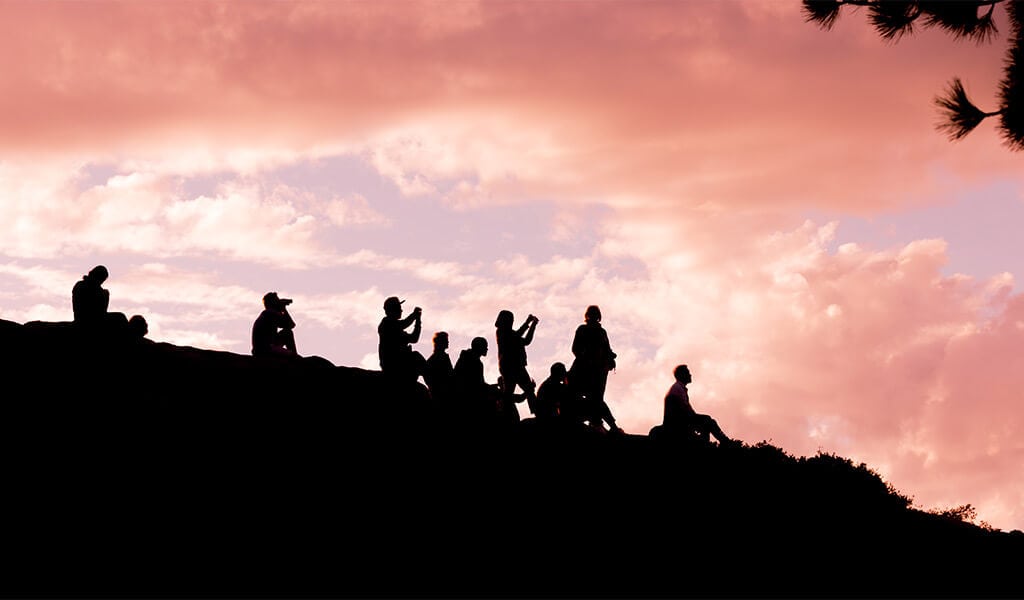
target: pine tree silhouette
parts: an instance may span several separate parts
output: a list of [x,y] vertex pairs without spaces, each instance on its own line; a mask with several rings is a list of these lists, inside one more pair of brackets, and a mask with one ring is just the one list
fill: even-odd
[[954,77],[944,92],[933,99],[942,117],[936,128],[953,141],[963,139],[987,117],[999,117],[998,129],[1005,145],[1013,151],[1024,150],[1024,90],[1021,86],[1024,64],[1024,30],[1021,25],[1024,15],[1024,0],[803,0],[803,11],[806,21],[817,23],[822,29],[831,30],[845,7],[866,8],[870,23],[884,40],[894,43],[915,32],[915,27],[924,28],[938,27],[958,39],[967,39],[979,44],[991,42],[998,34],[993,15],[998,4],[1005,7],[1010,28],[1008,49],[1004,61],[1004,75],[997,92],[998,106],[996,110],[984,111],[970,100],[960,78]]

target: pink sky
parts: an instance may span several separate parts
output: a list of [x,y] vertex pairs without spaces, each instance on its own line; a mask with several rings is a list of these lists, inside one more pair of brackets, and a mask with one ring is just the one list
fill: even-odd
[[528,367],[539,381],[553,361],[570,362],[569,344],[587,304],[600,304],[619,362],[607,396],[626,430],[642,434],[658,423],[674,365],[691,365],[693,405],[749,444],[767,440],[798,456],[830,451],[867,464],[924,509],[974,504],[981,520],[1003,529],[1024,529],[1024,358],[1024,298],[1015,280],[1024,269],[1022,154],[1007,151],[989,122],[957,144],[936,133],[932,99],[956,75],[984,110],[993,109],[1006,39],[980,47],[929,30],[894,45],[879,40],[860,13],[845,13],[831,33],[804,22],[798,0],[401,2],[4,2],[0,41],[0,319],[70,320],[70,286],[96,263],[109,266],[113,310],[147,315],[154,340],[248,353],[249,329],[269,289],[293,298],[300,352],[376,369],[376,327],[384,298],[395,293],[424,308],[423,354],[434,330],[450,331],[454,356],[477,334],[493,339],[493,317],[503,308],[541,318]]

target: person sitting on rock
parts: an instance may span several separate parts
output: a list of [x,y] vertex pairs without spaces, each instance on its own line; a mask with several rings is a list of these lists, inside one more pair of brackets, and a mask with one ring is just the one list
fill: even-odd
[[287,307],[292,303],[292,299],[280,298],[276,292],[269,292],[263,296],[264,309],[253,324],[251,337],[252,345],[251,354],[256,357],[298,357],[294,334],[295,322],[288,312]]
[[471,342],[470,348],[462,350],[454,367],[455,381],[456,420],[467,421],[476,425],[493,425],[497,423],[500,415],[501,399],[501,392],[497,386],[486,383],[482,358],[488,354],[488,341],[482,337],[475,337]]
[[673,439],[684,439],[695,434],[705,443],[709,443],[711,434],[718,440],[720,446],[732,446],[740,444],[726,435],[715,420],[708,415],[697,413],[692,407],[689,399],[687,385],[693,380],[687,364],[680,364],[674,370],[674,375],[676,382],[671,386],[664,399],[664,411],[661,434]]
[[454,368],[450,357],[447,351],[449,347],[449,334],[443,330],[433,334],[433,352],[426,362],[423,378],[430,392],[434,404],[439,408],[446,410],[450,409],[454,390]]
[[567,370],[565,364],[561,362],[554,362],[550,368],[550,376],[540,385],[535,402],[529,407],[538,421],[548,422],[563,416],[569,421],[574,410],[572,405],[573,395],[567,379]]
[[[425,369],[426,361],[418,351],[413,350],[411,345],[419,342],[422,326],[422,309],[416,306],[408,317],[402,318],[404,300],[391,296],[386,299],[383,305],[385,316],[378,325],[379,340],[378,353],[381,370],[385,375],[399,380],[416,381]],[[405,331],[410,326],[414,327],[411,332]]]
[[101,264],[92,269],[79,281],[73,286],[72,295],[73,321],[78,325],[89,328],[108,328],[120,331],[124,330],[128,321],[125,315],[119,312],[108,312],[110,296],[109,291],[103,288],[102,284],[107,280],[109,273],[106,267]]

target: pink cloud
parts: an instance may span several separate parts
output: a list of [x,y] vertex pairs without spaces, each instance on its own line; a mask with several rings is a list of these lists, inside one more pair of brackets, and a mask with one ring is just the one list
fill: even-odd
[[890,47],[874,36],[859,14],[847,15],[830,34],[803,22],[797,2],[783,9],[767,3],[710,2],[598,4],[430,3],[403,3],[403,10],[344,3],[234,5],[230,3],[111,3],[103,6],[104,19],[95,18],[96,5],[12,4],[0,44],[4,88],[19,90],[0,100],[6,152],[101,151],[105,154],[175,153],[184,145],[220,148],[274,146],[305,150],[324,144],[362,143],[388,132],[422,132],[425,121],[461,122],[446,143],[435,136],[422,140],[426,150],[447,149],[430,173],[405,173],[402,166],[422,167],[414,157],[392,157],[385,168],[412,191],[429,190],[429,175],[470,171],[500,191],[514,178],[517,190],[591,192],[742,205],[827,205],[857,210],[916,201],[945,188],[932,169],[940,161],[956,178],[1016,174],[1017,164],[985,126],[963,143],[952,146],[933,130],[931,99],[953,75],[965,76],[983,105],[998,80],[1003,47],[959,45],[932,31]]
[[[0,28],[0,89],[14,92],[0,95],[0,254],[21,260],[121,252],[155,263],[171,257],[199,257],[289,269],[342,265],[409,279],[401,285],[459,345],[476,335],[488,335],[498,306],[540,313],[544,340],[530,349],[535,378],[554,360],[567,360],[567,344],[586,304],[600,303],[620,362],[608,395],[627,430],[643,432],[658,421],[673,365],[687,361],[694,371],[693,403],[746,441],[770,438],[794,453],[834,450],[881,468],[893,483],[927,505],[974,503],[991,523],[1021,526],[1024,493],[1019,482],[1022,430],[1019,403],[1022,306],[1007,277],[984,281],[942,274],[948,250],[942,240],[920,240],[886,250],[853,244],[828,252],[837,224],[807,222],[793,214],[809,209],[869,214],[899,206],[937,202],[979,182],[1002,178],[1020,185],[1019,157],[1002,148],[989,123],[957,145],[935,132],[931,99],[953,75],[961,75],[984,107],[1000,76],[1003,47],[958,45],[934,31],[887,46],[853,13],[827,34],[804,22],[797,2],[403,2],[400,7],[367,3],[10,3]],[[325,226],[389,226],[373,196],[315,195],[274,185],[261,177],[270,168],[336,155],[358,155],[412,199],[440,197],[463,212],[547,197],[562,210],[551,235],[569,240],[582,228],[577,207],[597,203],[610,209],[591,253],[580,256],[506,256],[490,262],[424,258],[398,241],[335,257],[318,244]],[[152,263],[110,283],[125,310],[145,310],[161,339],[245,351],[248,325],[263,291],[229,273],[210,276]],[[297,292],[296,311],[334,336],[312,347],[370,366],[382,287]],[[79,272],[7,263],[0,274],[19,281],[28,303],[5,316],[55,315]],[[220,169],[234,175],[213,193],[186,195],[174,185],[176,178]],[[82,190],[80,166],[88,161],[116,165],[121,174]],[[637,273],[621,274],[607,267],[616,260],[635,261]],[[187,301],[162,306],[169,285]]]

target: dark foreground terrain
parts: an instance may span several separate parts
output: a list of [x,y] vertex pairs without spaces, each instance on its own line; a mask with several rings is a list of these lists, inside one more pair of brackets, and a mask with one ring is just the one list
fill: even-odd
[[360,597],[1024,597],[1024,533],[992,530],[918,510],[867,467],[830,454],[798,459],[766,443],[733,448],[669,445],[644,435],[602,435],[579,429],[552,430],[527,421],[508,431],[455,426],[432,410],[421,386],[394,386],[375,373],[310,359],[286,362],[178,346],[90,338],[66,323],[0,323],[4,389],[1,416],[4,556],[0,592],[4,596],[120,597],[303,596]]

